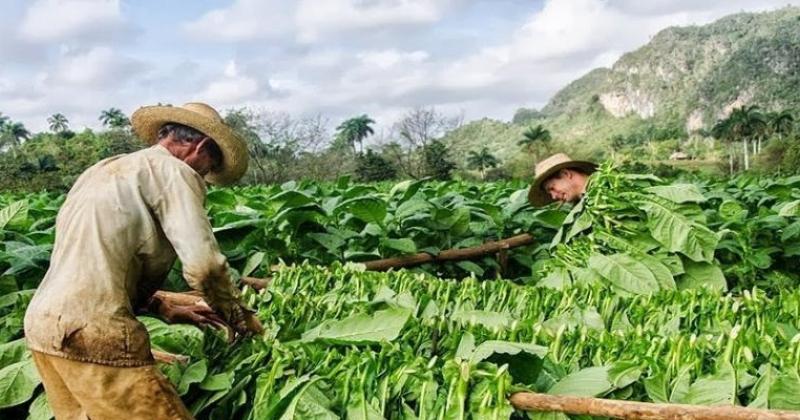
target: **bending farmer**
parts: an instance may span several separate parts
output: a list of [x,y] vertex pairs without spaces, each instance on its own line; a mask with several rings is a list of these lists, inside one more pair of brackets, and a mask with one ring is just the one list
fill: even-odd
[[590,162],[573,160],[567,155],[563,153],[558,153],[547,158],[538,163],[535,168],[535,177],[529,192],[528,198],[533,206],[538,207],[557,201],[564,203],[577,203],[585,193],[589,176],[597,169],[597,165]]
[[[182,107],[154,106],[141,108],[132,115],[132,127],[139,137],[151,145],[148,149],[103,160],[85,171],[74,184],[56,218],[56,237],[49,270],[30,303],[25,318],[25,336],[45,388],[52,409],[57,419],[143,419],[192,418],[171,385],[155,366],[146,329],[135,317],[135,311],[145,307],[169,320],[212,324],[225,322],[240,334],[262,331],[254,315],[243,308],[228,273],[228,265],[214,237],[204,207],[206,189],[204,180],[218,185],[237,181],[247,169],[247,148],[211,106],[191,102]],[[194,307],[178,309],[153,297],[177,258],[181,260],[184,278],[192,288],[202,293],[210,308]]]

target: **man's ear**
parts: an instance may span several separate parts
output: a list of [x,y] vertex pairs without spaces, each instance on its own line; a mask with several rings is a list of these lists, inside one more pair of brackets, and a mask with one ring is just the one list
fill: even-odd
[[561,169],[561,172],[560,177],[563,178],[568,179],[568,180],[573,178],[573,173],[571,170],[567,169]]

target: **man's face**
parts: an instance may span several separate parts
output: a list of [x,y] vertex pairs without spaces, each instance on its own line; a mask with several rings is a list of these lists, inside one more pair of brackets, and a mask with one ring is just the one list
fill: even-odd
[[555,175],[547,180],[543,185],[544,189],[553,200],[563,203],[570,202],[577,202],[585,191],[586,181],[586,176],[581,173],[567,169],[563,169]]
[[187,164],[196,170],[199,174],[204,176],[213,170],[214,170],[217,163],[210,153],[207,143],[213,141],[211,138],[206,137],[198,142],[197,141],[190,144],[188,152],[184,159]]

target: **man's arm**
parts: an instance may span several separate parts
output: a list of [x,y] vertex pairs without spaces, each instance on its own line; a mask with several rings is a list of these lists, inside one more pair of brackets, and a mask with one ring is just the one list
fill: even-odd
[[154,211],[166,236],[173,246],[183,266],[183,275],[189,286],[201,293],[210,307],[220,314],[222,318],[239,332],[245,331],[252,315],[241,306],[237,291],[233,285],[229,276],[227,260],[221,252],[214,236],[204,208],[205,188],[200,177],[196,174],[181,170],[173,172],[169,182],[162,192],[161,196],[155,206]]

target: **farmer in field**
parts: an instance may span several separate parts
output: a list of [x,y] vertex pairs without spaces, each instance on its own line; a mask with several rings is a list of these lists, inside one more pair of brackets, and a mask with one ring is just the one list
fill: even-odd
[[[247,147],[208,105],[192,102],[182,107],[154,106],[140,108],[132,115],[132,127],[138,136],[152,146],[140,151],[103,160],[84,172],[73,186],[56,218],[56,238],[48,271],[28,307],[25,319],[25,336],[46,391],[51,408],[58,419],[141,419],[192,418],[171,385],[155,366],[146,329],[133,315],[142,308],[160,315],[169,322],[187,322],[199,324],[227,324],[240,334],[261,332],[257,319],[243,307],[229,276],[228,265],[214,237],[204,209],[206,183],[225,184],[238,180],[247,168]],[[202,293],[208,305],[177,306],[155,296],[178,256],[186,282],[194,289]]]
[[596,170],[597,165],[591,162],[574,160],[564,153],[557,153],[536,164],[534,180],[529,190],[528,199],[533,206],[540,207],[555,201],[563,203],[577,203],[586,191],[589,176]]

